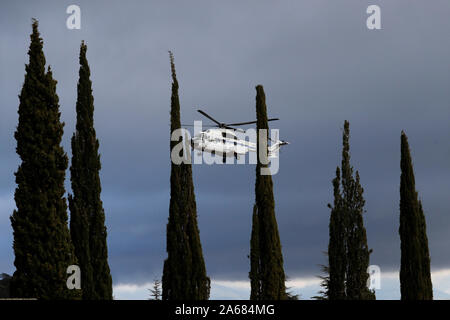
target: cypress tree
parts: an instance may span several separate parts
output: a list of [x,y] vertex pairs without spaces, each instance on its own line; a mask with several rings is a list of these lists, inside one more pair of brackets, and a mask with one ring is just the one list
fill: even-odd
[[16,208],[11,217],[14,238],[15,268],[11,287],[12,297],[51,299],[67,299],[79,296],[79,290],[69,290],[66,285],[67,277],[66,271],[69,266],[77,263],[70,237],[67,221],[67,210],[64,182],[68,161],[67,156],[60,144],[63,133],[64,124],[60,122],[59,102],[56,92],[56,82],[49,67],[46,72],[42,41],[38,29],[38,22],[33,19],[30,49],[28,50],[29,62],[26,66],[25,80],[19,97],[20,101],[18,110],[19,121],[15,134],[17,145],[17,152],[22,162],[15,174],[17,186],[15,193]]
[[[162,300],[208,300],[210,290],[210,280],[207,276],[202,250],[197,222],[197,214],[191,164],[183,163],[177,165],[172,162],[170,182],[171,188],[170,196],[169,217],[167,227],[167,249],[168,257],[164,262],[162,282]],[[180,106],[178,92],[178,82],[176,76],[173,55],[169,51],[172,75],[171,118],[171,133],[175,130],[181,128],[180,115]],[[170,141],[170,151],[180,142]]]
[[[320,265],[321,269],[321,271],[325,274],[317,277],[321,280],[320,285],[322,288],[318,293],[319,295],[311,297],[311,299],[318,300],[329,300],[329,287],[330,289],[329,283],[330,285],[329,266],[327,265]],[[328,253],[324,251],[325,255],[328,255]]]
[[5,273],[1,273],[3,274],[0,274],[0,299],[5,299],[10,298],[10,290],[11,276]]
[[372,250],[368,248],[366,232],[363,221],[364,206],[365,202],[363,195],[363,189],[360,184],[359,172],[356,172],[354,183],[353,208],[349,207],[350,217],[352,223],[348,232],[348,256],[347,287],[347,298],[354,300],[375,300],[375,292],[371,290],[367,287],[369,276],[367,270],[369,266],[370,255]]
[[329,228],[328,267],[323,267],[324,271],[328,271],[329,275],[324,281],[326,296],[331,300],[340,300],[345,299],[346,294],[345,285],[345,277],[347,264],[346,245],[346,241],[345,237],[346,233],[346,228],[345,213],[342,209],[343,200],[340,191],[340,168],[337,166],[336,173],[336,177],[332,180],[334,195],[334,206],[328,205],[331,209]]
[[[251,259],[251,269],[249,275],[251,282],[251,299],[258,300],[278,300],[287,299],[285,283],[285,275],[283,267],[283,259],[277,223],[275,215],[275,206],[273,192],[273,184],[271,175],[261,175],[261,168],[269,166],[262,163],[258,151],[257,153],[256,177],[255,190],[255,204],[253,216],[253,227],[250,253]],[[266,129],[268,138],[268,125],[264,88],[259,84],[256,88],[257,93],[256,100],[257,130]],[[259,134],[257,134],[257,144],[259,149]]]
[[92,95],[92,84],[90,78],[90,70],[86,56],[87,46],[83,41],[80,48],[80,55],[79,60],[80,64],[76,106],[77,116],[76,131],[72,138],[72,152],[71,179],[73,195],[69,195],[69,206],[71,214],[70,227],[71,235],[81,271],[83,294],[83,299],[92,300],[96,299],[107,300],[112,299],[112,281],[108,264],[107,239],[107,233],[105,225],[105,215],[101,198],[101,184],[99,174],[101,167],[100,156],[98,152],[99,144],[94,127],[94,99]]
[[401,300],[433,300],[433,295],[430,268],[430,259],[426,229],[426,224],[421,201],[418,200],[418,194],[415,188],[415,179],[408,141],[406,134],[402,130],[401,137],[401,166],[400,199],[400,224],[399,231],[401,243],[401,259],[400,278]]
[[375,293],[367,288],[369,258],[371,251],[368,247],[366,232],[363,221],[363,216],[365,201],[363,197],[363,189],[360,184],[360,178],[357,170],[353,177],[353,168],[350,164],[349,121],[344,121],[343,146],[341,168],[336,168],[336,176],[333,180],[334,200],[334,206],[329,205],[331,211],[329,229],[330,237],[328,251],[328,267],[324,269],[329,272],[329,276],[324,283],[326,290],[325,296],[332,300],[350,299],[355,300],[366,300],[375,299]]
[[249,274],[251,285],[251,291],[250,300],[258,300],[261,298],[262,294],[261,290],[262,286],[260,277],[261,273],[260,258],[259,245],[260,247],[259,238],[259,218],[257,212],[257,207],[255,203],[253,210],[252,223],[251,243],[250,244],[251,249],[250,256],[250,262],[251,266]]

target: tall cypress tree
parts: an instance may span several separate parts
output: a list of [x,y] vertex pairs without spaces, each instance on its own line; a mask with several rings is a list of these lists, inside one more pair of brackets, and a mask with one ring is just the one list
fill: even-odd
[[341,179],[340,174],[340,168],[337,166],[336,173],[336,177],[332,180],[334,195],[334,206],[328,205],[331,209],[329,228],[328,265],[329,266],[323,269],[328,271],[329,275],[328,277],[324,279],[326,287],[325,290],[326,296],[331,300],[340,300],[345,299],[346,295],[345,284],[345,277],[347,266],[346,243],[346,228],[345,213],[342,209],[343,201],[340,190],[340,183]]
[[[172,162],[170,182],[171,188],[170,196],[169,219],[167,226],[167,250],[168,256],[164,263],[162,282],[162,300],[181,300],[185,299],[196,300],[208,300],[210,290],[210,280],[207,276],[202,250],[197,222],[197,214],[191,164],[183,163],[177,165]],[[173,55],[169,51],[172,73],[171,120],[171,132],[181,128],[180,115],[180,106],[178,92],[178,83],[175,70]],[[170,151],[180,142],[170,141]]]
[[[286,299],[285,275],[283,267],[283,259],[277,223],[275,215],[275,206],[273,192],[273,184],[271,175],[261,175],[261,169],[268,166],[262,163],[258,151],[257,154],[256,176],[255,191],[255,204],[253,216],[253,227],[250,253],[251,261],[251,269],[249,275],[251,282],[251,299],[258,300],[279,300]],[[257,129],[266,129],[268,138],[268,128],[267,114],[264,89],[260,84],[256,88],[257,93],[256,100]],[[259,134],[257,134],[257,143],[259,149]]]
[[250,246],[251,250],[250,255],[250,269],[249,276],[251,284],[251,289],[250,300],[258,300],[262,295],[262,285],[260,277],[261,273],[260,256],[259,248],[260,250],[259,235],[260,230],[259,223],[259,217],[257,211],[257,207],[255,203],[253,210],[252,223],[252,229]]
[[45,72],[45,59],[43,51],[43,43],[38,30],[38,22],[33,19],[30,49],[28,50],[29,62],[26,66],[25,80],[19,97],[20,101],[18,112],[19,121],[15,135],[17,142],[17,152],[22,162],[15,174],[17,186],[15,197],[17,209],[12,213],[11,220],[14,236],[15,270],[11,287],[12,296],[16,297],[50,299],[66,299],[79,296],[79,291],[68,289],[66,285],[67,276],[66,271],[69,265],[77,264],[67,224],[67,207],[65,197],[64,178],[68,163],[67,156],[60,144],[64,125],[60,120],[58,97],[56,93],[56,82],[49,67]]
[[400,226],[399,231],[401,243],[401,259],[400,278],[401,300],[433,300],[433,295],[430,268],[430,259],[426,229],[426,224],[421,201],[418,200],[418,194],[415,188],[415,179],[408,141],[406,134],[402,130],[401,137],[401,166],[400,199]]
[[99,144],[94,127],[94,99],[92,95],[92,84],[90,78],[90,70],[86,56],[87,47],[83,41],[80,48],[80,63],[78,89],[76,106],[77,116],[76,131],[72,138],[72,150],[71,179],[73,194],[69,196],[69,205],[71,214],[70,227],[72,239],[81,270],[83,294],[83,299],[91,300],[96,299],[108,300],[112,298],[112,281],[108,263],[107,240],[107,233],[105,225],[105,215],[101,198],[101,184],[99,174],[101,167],[100,156],[98,152]]
[[350,164],[349,127],[349,122],[345,121],[344,126],[341,170],[338,166],[333,182],[334,196],[334,206],[329,205],[331,210],[329,230],[330,234],[328,253],[328,268],[329,276],[324,284],[327,290],[325,295],[331,300],[340,300],[344,299],[359,300],[375,299],[375,293],[367,288],[369,258],[371,251],[368,247],[366,232],[363,221],[363,216],[365,201],[363,197],[363,189],[360,184],[360,178],[357,170],[353,177],[353,168]]
[[372,250],[368,248],[366,232],[363,221],[364,206],[365,202],[363,195],[363,189],[360,184],[360,180],[359,173],[356,171],[355,178],[353,181],[354,185],[353,193],[354,206],[349,208],[351,223],[348,233],[348,256],[347,287],[347,298],[354,300],[371,300],[375,299],[375,292],[366,287],[369,277],[367,270],[369,266],[370,255]]

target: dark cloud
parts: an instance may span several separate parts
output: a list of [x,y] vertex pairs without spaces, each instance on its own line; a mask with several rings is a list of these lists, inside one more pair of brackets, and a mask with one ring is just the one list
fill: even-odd
[[[447,1],[376,1],[382,8],[382,31],[368,31],[365,26],[365,8],[374,1],[251,1],[242,2],[176,1],[161,3],[142,1],[121,2],[115,1],[79,1],[82,11],[82,30],[72,32],[65,27],[67,1],[41,1],[1,4],[0,31],[2,42],[0,49],[0,92],[2,113],[0,123],[0,271],[13,272],[12,232],[8,218],[13,208],[14,172],[19,164],[13,134],[17,121],[18,94],[22,85],[29,41],[31,17],[39,18],[47,61],[54,70],[65,128],[64,145],[70,156],[69,142],[74,128],[79,43],[86,39],[95,97],[95,121],[102,157],[103,199],[107,216],[110,262],[115,282],[146,282],[161,272],[165,251],[165,230],[169,201],[169,128],[170,78],[167,49],[173,50],[179,79],[183,123],[202,120],[195,111],[199,106],[223,121],[243,121],[255,118],[255,85],[261,83],[266,91],[269,115],[281,118],[273,126],[279,128],[282,138],[293,143],[281,152],[280,172],[273,177],[277,215],[287,273],[290,277],[317,275],[327,247],[329,209],[325,206],[332,201],[331,180],[340,161],[342,125],[345,119],[350,120],[352,163],[360,173],[366,196],[366,222],[369,245],[375,250],[370,261],[386,270],[397,270],[400,261],[398,231],[400,131],[405,129],[410,139],[416,174],[417,186],[426,212],[433,269],[448,267],[449,191],[450,131],[448,121],[450,114],[450,46],[448,40],[450,5]],[[246,279],[249,267],[248,258],[252,207],[254,199],[254,166],[220,166],[194,165],[194,174],[201,238],[209,275],[219,279]]]

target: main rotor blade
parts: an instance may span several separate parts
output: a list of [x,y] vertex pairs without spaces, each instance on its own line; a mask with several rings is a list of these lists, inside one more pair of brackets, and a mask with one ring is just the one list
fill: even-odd
[[[237,123],[225,124],[228,126],[233,126],[244,125],[257,123],[257,121],[250,121],[248,122],[243,122]],[[270,119],[266,120],[268,121],[272,121],[279,120],[279,118],[272,118]]]
[[[201,127],[208,127],[215,128],[218,126],[216,125],[203,125],[202,123]],[[193,127],[196,125],[185,124],[180,125],[183,127],[187,126],[191,127]]]
[[245,130],[238,128],[234,128],[227,125],[222,128],[233,130],[236,131],[243,133],[245,133]]
[[236,126],[250,124],[257,123],[257,121],[250,121],[248,122],[243,122],[237,123],[225,124],[228,126]]
[[206,117],[214,122],[218,125],[220,126],[222,124],[216,120],[203,111],[201,110],[196,110],[200,113]]

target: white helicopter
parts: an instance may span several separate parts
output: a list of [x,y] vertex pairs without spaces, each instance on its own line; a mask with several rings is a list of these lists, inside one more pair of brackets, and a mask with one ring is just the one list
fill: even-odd
[[[203,131],[196,135],[191,140],[191,146],[192,148],[201,152],[207,152],[213,155],[222,155],[224,164],[227,157],[234,157],[237,159],[248,152],[257,152],[257,145],[255,143],[240,139],[236,136],[235,131],[245,132],[241,129],[234,128],[230,126],[237,126],[257,123],[257,121],[253,121],[227,124],[219,122],[203,111],[201,110],[196,110],[201,114],[217,124],[208,126],[215,128]],[[268,147],[268,157],[273,158],[277,157],[277,152],[281,146],[289,144],[289,142],[277,140],[268,139],[273,143]],[[273,118],[266,121],[272,121],[279,120],[278,118]]]

